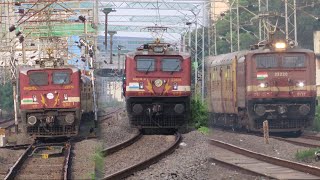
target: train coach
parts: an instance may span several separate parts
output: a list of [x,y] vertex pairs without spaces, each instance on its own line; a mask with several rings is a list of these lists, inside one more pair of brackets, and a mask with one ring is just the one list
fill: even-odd
[[137,49],[137,51],[126,54],[125,74],[123,84],[123,91],[125,98],[127,111],[129,116],[130,124],[135,127],[142,128],[151,128],[176,129],[186,124],[188,120],[190,111],[190,99],[191,93],[190,89],[191,85],[191,63],[189,54],[175,51],[169,44],[157,42],[146,44]]
[[92,87],[90,78],[81,73],[79,69],[73,66],[59,66],[37,67],[29,67],[31,66],[21,67],[19,71],[20,101],[21,115],[23,130],[26,134],[35,138],[44,137],[70,137],[78,135],[81,117],[85,114],[92,114],[93,110]]
[[315,116],[315,107],[317,103],[316,97],[315,60],[315,54],[310,50],[293,47],[289,47],[286,43],[274,41],[262,47],[257,47],[255,50],[234,52],[232,53],[208,57],[205,64],[207,81],[206,91],[211,118],[211,124],[236,128],[245,128],[250,131],[261,131],[263,127],[263,121],[267,120],[269,125],[270,132],[297,132],[301,133],[303,129],[311,125]]

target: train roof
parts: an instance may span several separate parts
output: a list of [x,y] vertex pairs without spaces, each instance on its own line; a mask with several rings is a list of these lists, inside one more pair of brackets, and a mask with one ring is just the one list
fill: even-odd
[[[231,53],[223,54],[215,56],[207,56],[206,59],[206,66],[214,65],[219,64],[221,65],[230,64],[233,58],[237,56],[239,58],[244,56],[248,54],[254,54],[273,53],[279,53],[279,51],[272,50],[268,48],[264,48],[266,49],[247,50],[233,52]],[[286,51],[281,51],[281,53],[289,52],[306,53],[313,53],[313,51],[308,49],[299,48],[295,47],[297,48],[291,48],[284,50]]]
[[59,67],[49,68],[45,68],[30,66],[20,66],[19,68],[19,72],[23,74],[27,75],[27,72],[31,70],[48,70],[63,69],[71,69],[73,73],[79,71],[79,67],[78,69],[77,67],[71,65]]

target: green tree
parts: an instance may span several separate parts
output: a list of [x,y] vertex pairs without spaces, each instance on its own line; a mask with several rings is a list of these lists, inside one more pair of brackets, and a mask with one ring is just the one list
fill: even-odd
[[7,83],[3,85],[0,85],[0,107],[8,112],[13,112],[13,92],[12,85],[11,83]]

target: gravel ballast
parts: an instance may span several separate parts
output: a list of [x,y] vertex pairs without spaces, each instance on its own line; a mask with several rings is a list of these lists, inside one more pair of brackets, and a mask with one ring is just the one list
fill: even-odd
[[197,131],[192,131],[186,134],[183,134],[183,139],[181,143],[179,148],[175,150],[172,154],[161,160],[157,163],[142,171],[140,171],[129,177],[127,179],[131,180],[152,179],[190,179],[194,180],[221,179],[257,179],[258,177],[249,175],[241,171],[235,170],[229,167],[224,167],[213,162],[210,162],[208,158],[211,152],[208,152],[208,148],[209,144],[207,142],[208,137],[204,135]]
[[4,179],[4,178],[8,172],[9,168],[15,163],[24,152],[24,150],[16,150],[4,149],[0,149],[0,179]]

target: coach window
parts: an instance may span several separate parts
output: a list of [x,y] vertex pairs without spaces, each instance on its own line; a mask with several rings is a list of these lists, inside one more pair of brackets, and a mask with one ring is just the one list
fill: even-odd
[[257,68],[271,68],[278,67],[278,64],[277,59],[275,55],[259,55],[255,57],[256,63]]
[[68,72],[53,72],[53,76],[52,78],[53,84],[69,84],[70,82],[70,73]]
[[285,55],[283,58],[282,65],[283,67],[292,68],[297,67],[297,68],[301,67],[305,67],[305,56],[303,55]]
[[149,58],[151,59],[139,58],[137,60],[137,71],[141,71],[146,72],[154,71],[155,69],[155,59]]
[[28,74],[29,78],[29,85],[33,85],[40,86],[48,85],[48,73],[46,72],[32,72]]
[[177,58],[166,58],[161,60],[161,67],[162,71],[169,72],[177,72],[181,70],[181,61]]

